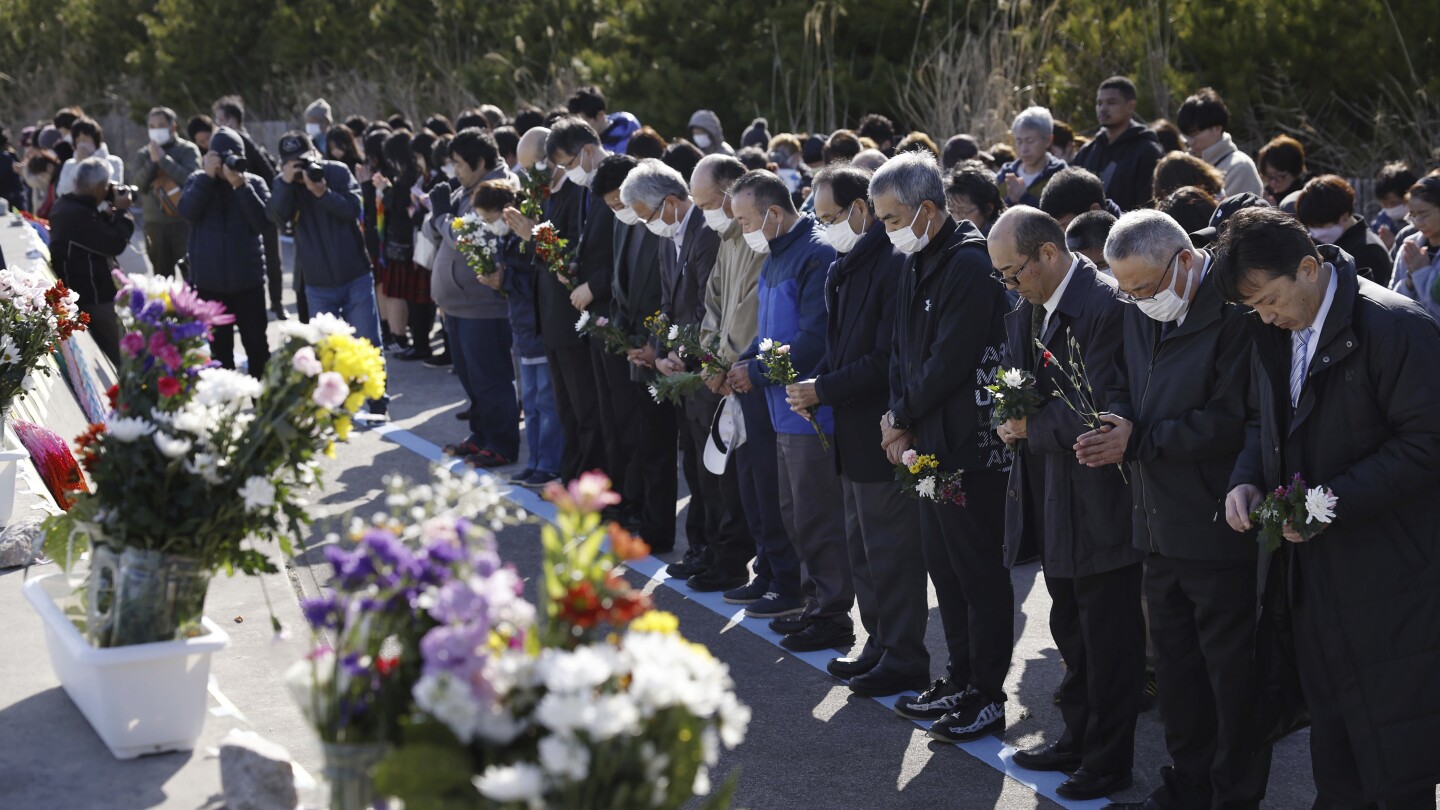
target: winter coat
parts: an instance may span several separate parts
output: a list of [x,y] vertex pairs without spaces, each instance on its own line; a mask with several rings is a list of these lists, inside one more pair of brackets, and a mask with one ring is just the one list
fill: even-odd
[[[170,224],[184,222],[183,217],[172,217],[165,214],[156,193],[154,183],[157,177],[157,173],[161,172],[181,188],[191,174],[200,169],[201,155],[197,145],[173,135],[162,148],[162,157],[158,164],[152,160],[148,145],[138,150],[132,160],[130,174],[132,180],[139,190],[144,218],[147,224]],[[178,205],[178,194],[171,198]]]
[[1104,184],[1107,198],[1112,199],[1124,212],[1145,207],[1153,197],[1153,176],[1155,165],[1163,154],[1163,149],[1155,133],[1137,122],[1132,122],[1129,128],[1111,143],[1108,133],[1103,129],[1075,155],[1070,165],[1083,167],[1098,176]]
[[876,221],[849,253],[839,256],[829,269],[824,290],[827,310],[825,355],[815,370],[815,392],[822,404],[832,406],[835,440],[832,453],[837,472],[858,483],[894,482],[894,472],[881,445],[880,420],[888,408],[891,347],[894,336],[895,291],[906,257],[891,244],[884,225]]
[[[1005,531],[1005,559],[1008,566],[1016,565],[1023,547],[1039,548],[1047,577],[1083,577],[1106,572],[1142,561],[1144,553],[1133,546],[1130,516],[1131,502],[1129,487],[1118,464],[1095,469],[1078,464],[1073,449],[1076,438],[1090,429],[1054,391],[1063,390],[1074,400],[1078,394],[1065,373],[1073,362],[1083,362],[1099,411],[1109,410],[1105,393],[1119,376],[1124,317],[1131,306],[1122,300],[1115,280],[1097,272],[1090,260],[1078,256],[1069,281],[1040,339],[1055,360],[1038,362],[1031,324],[1036,307],[1024,300],[1005,317],[1006,342],[1000,369],[1018,368],[1033,373],[1044,405],[1026,420],[1027,439],[1016,450],[1007,488]],[[1037,487],[1043,494],[1043,502],[1035,503],[1032,496]],[[1080,358],[1072,355],[1072,337]]]
[[687,130],[701,129],[711,137],[711,144],[707,147],[699,147],[704,154],[723,154],[732,156],[736,153],[732,146],[725,142],[721,122],[717,114],[709,110],[697,110],[689,120]]
[[[505,297],[495,290],[481,283],[476,273],[458,248],[452,222],[456,218],[473,212],[472,188],[456,187],[451,194],[451,212],[444,216],[432,216],[424,225],[425,235],[440,242],[431,271],[431,294],[437,305],[443,308],[448,316],[470,319],[501,319],[510,317],[511,308]],[[480,182],[492,180],[514,180],[507,168],[503,165],[482,177]]]
[[131,218],[113,211],[102,213],[93,197],[70,193],[60,198],[53,207],[50,219],[50,252],[52,269],[57,277],[79,296],[78,304],[83,307],[112,302],[117,290],[112,279],[112,268],[117,266],[116,259],[126,248],[134,232],[135,224]]
[[224,179],[217,179],[202,171],[197,171],[186,181],[180,202],[181,214],[191,225],[188,241],[189,280],[198,289],[210,292],[229,293],[250,290],[264,283],[266,271],[262,234],[269,225],[265,209],[271,192],[264,179],[248,172],[244,174],[245,183],[237,189]]
[[1236,147],[1229,132],[1223,132],[1220,139],[1202,152],[1201,158],[1224,175],[1223,187],[1225,198],[1242,193],[1250,193],[1259,196],[1264,194],[1264,187],[1254,161],[1245,153]]
[[1004,289],[990,277],[993,270],[984,238],[971,222],[947,219],[935,238],[923,249],[907,259],[896,293],[895,333],[890,376],[890,405],[899,426],[914,431],[914,447],[919,453],[936,455],[941,471],[1008,471],[1012,455],[989,426],[993,402],[985,386],[993,382],[1004,342],[1003,318],[1009,308]]
[[[62,164],[56,186],[56,194],[62,196],[75,191],[75,173],[81,159],[73,156]],[[112,184],[120,185],[124,184],[125,170],[124,162],[119,156],[111,155],[103,142],[91,156],[106,159],[112,170],[111,179]]]
[[[1224,504],[1230,472],[1244,441],[1247,390],[1248,324],[1253,318],[1247,309],[1223,301],[1208,271],[1199,284],[1183,323],[1175,325],[1162,337],[1162,325],[1135,306],[1126,310],[1120,375],[1107,393],[1110,411],[1135,423],[1124,455],[1133,496],[1133,537],[1136,548],[1180,560],[1255,560],[1257,551],[1253,535],[1235,533],[1225,521]],[[1206,267],[1212,260],[1206,253]]]
[[615,225],[617,221],[614,212],[600,195],[591,193],[589,197],[590,204],[583,231],[574,254],[580,283],[589,285],[592,300],[587,309],[593,317],[610,317],[612,310],[612,289],[615,266],[614,253]]
[[339,288],[371,272],[371,263],[365,247],[361,225],[362,197],[359,185],[344,163],[326,160],[322,164],[328,190],[319,199],[302,183],[289,183],[281,173],[273,178],[267,210],[272,221],[278,225],[293,221],[296,264],[304,268],[305,286],[320,288]]
[[505,299],[513,338],[513,347],[516,354],[523,359],[544,358],[545,347],[539,335],[535,299],[535,289],[538,280],[536,262],[533,251],[526,248],[517,236],[509,234],[500,238],[499,262],[503,273],[501,287],[509,296]]
[[1312,540],[1296,544],[1281,542],[1287,577],[1265,576],[1272,555],[1262,558],[1263,605],[1304,601],[1325,630],[1316,636],[1334,693],[1358,767],[1367,801],[1432,790],[1440,779],[1440,750],[1432,738],[1440,713],[1440,694],[1433,687],[1440,664],[1440,503],[1440,421],[1440,328],[1418,305],[1357,276],[1352,259],[1331,245],[1320,250],[1337,275],[1337,288],[1293,415],[1290,405],[1291,332],[1254,322],[1254,350],[1249,367],[1257,411],[1229,485],[1253,484],[1263,492],[1289,482],[1297,472],[1310,487],[1326,486],[1337,496],[1334,521]]
[[1002,198],[1006,199],[1008,206],[1024,205],[1038,208],[1040,198],[1049,179],[1069,165],[1053,155],[1047,154],[1047,163],[1037,178],[1030,183],[1020,200],[1010,201],[1006,177],[1010,175],[1021,176],[1023,165],[1019,159],[1006,163],[996,175],[996,183]]
[[[573,327],[581,314],[570,302],[570,292],[543,264],[536,262],[536,303],[539,332],[548,351],[581,345],[581,339]],[[552,191],[545,204],[545,216],[555,227],[559,236],[568,240],[572,248],[577,242],[583,221],[582,207],[588,204],[589,190],[568,181],[562,181],[560,187]],[[532,251],[534,246],[532,241],[526,249]]]
[[[1425,236],[1416,230],[1409,235],[1397,240],[1391,255],[1394,260],[1391,289],[1421,304],[1431,317],[1440,322],[1440,302],[1431,297],[1432,288],[1440,274],[1440,245],[1428,245]],[[1410,241],[1428,249],[1430,261],[1426,266],[1412,272],[1406,266],[1403,256],[1402,245],[1403,241]],[[1406,283],[1407,279],[1413,281],[1413,286]]]
[[1352,215],[1352,222],[1334,244],[1354,259],[1360,276],[1388,288],[1393,277],[1393,267],[1388,250],[1379,236],[1372,232],[1361,218]]
[[766,256],[751,250],[743,237],[739,222],[732,222],[721,236],[715,267],[708,281],[705,293],[705,313],[701,328],[702,339],[719,338],[719,356],[726,362],[733,363],[756,339],[759,301],[755,293]]

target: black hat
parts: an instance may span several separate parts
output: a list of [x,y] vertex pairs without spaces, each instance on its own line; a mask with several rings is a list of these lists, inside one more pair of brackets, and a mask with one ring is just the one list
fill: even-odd
[[299,131],[291,131],[283,135],[279,143],[279,151],[282,164],[286,163],[309,154],[315,151],[313,143],[306,133]]
[[1219,234],[1225,221],[1237,211],[1252,207],[1271,207],[1268,201],[1257,195],[1248,192],[1230,196],[1221,201],[1212,215],[1208,227],[1191,234],[1192,244],[1198,248],[1203,248],[1218,240]]
[[209,151],[223,157],[233,155],[243,157],[245,153],[244,142],[234,130],[226,127],[219,127],[212,133],[210,142]]

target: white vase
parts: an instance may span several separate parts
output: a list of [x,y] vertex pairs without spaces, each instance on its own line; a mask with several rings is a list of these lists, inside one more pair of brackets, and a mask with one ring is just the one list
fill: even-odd
[[211,654],[229,646],[229,635],[207,618],[201,620],[205,633],[194,638],[102,649],[91,646],[58,603],[76,595],[64,574],[52,574],[26,581],[23,592],[45,623],[47,646],[52,667],[66,692],[116,759],[129,759],[148,754],[192,749],[204,727]]
[[28,452],[17,441],[12,441],[7,426],[9,416],[0,412],[0,527],[7,525],[13,513],[16,495],[18,463],[29,458]]

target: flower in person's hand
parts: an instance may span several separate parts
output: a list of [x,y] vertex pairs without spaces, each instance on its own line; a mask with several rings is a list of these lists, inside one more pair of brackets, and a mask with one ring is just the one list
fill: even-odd
[[783,344],[774,348],[775,353],[781,355],[788,355],[790,352],[790,346],[787,344]]
[[923,498],[929,499],[933,499],[935,496],[937,482],[935,477],[930,476],[921,480],[917,485],[916,490],[918,495]]
[[330,410],[334,410],[342,406],[350,393],[350,387],[341,374],[333,371],[327,371],[321,373],[318,377],[312,399],[317,406]]
[[904,452],[901,457],[902,464],[904,464],[907,468],[911,467],[915,464],[918,457],[917,450],[911,449]]
[[770,352],[774,346],[774,342],[771,338],[766,338],[761,340],[758,347],[761,352]]
[[1335,508],[1339,499],[1328,489],[1324,487],[1316,487],[1307,490],[1305,497],[1305,506],[1307,514],[1306,523],[1316,522],[1329,525],[1335,517]]
[[1001,379],[1005,386],[1012,388],[1017,388],[1025,384],[1025,376],[1024,372],[1016,368],[1012,368],[1001,373]]
[[591,318],[591,314],[587,309],[586,311],[582,311],[575,325],[576,332],[583,332],[585,328],[588,324]]
[[296,351],[291,362],[293,369],[309,378],[317,377],[323,370],[323,366],[316,356],[314,349],[310,346],[305,346]]

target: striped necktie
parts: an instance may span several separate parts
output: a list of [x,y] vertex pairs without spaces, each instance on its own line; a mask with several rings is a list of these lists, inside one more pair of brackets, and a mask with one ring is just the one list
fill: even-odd
[[1290,375],[1290,396],[1292,408],[1296,407],[1304,382],[1307,365],[1308,346],[1314,332],[1313,327],[1304,329],[1296,333],[1292,351],[1292,359]]

